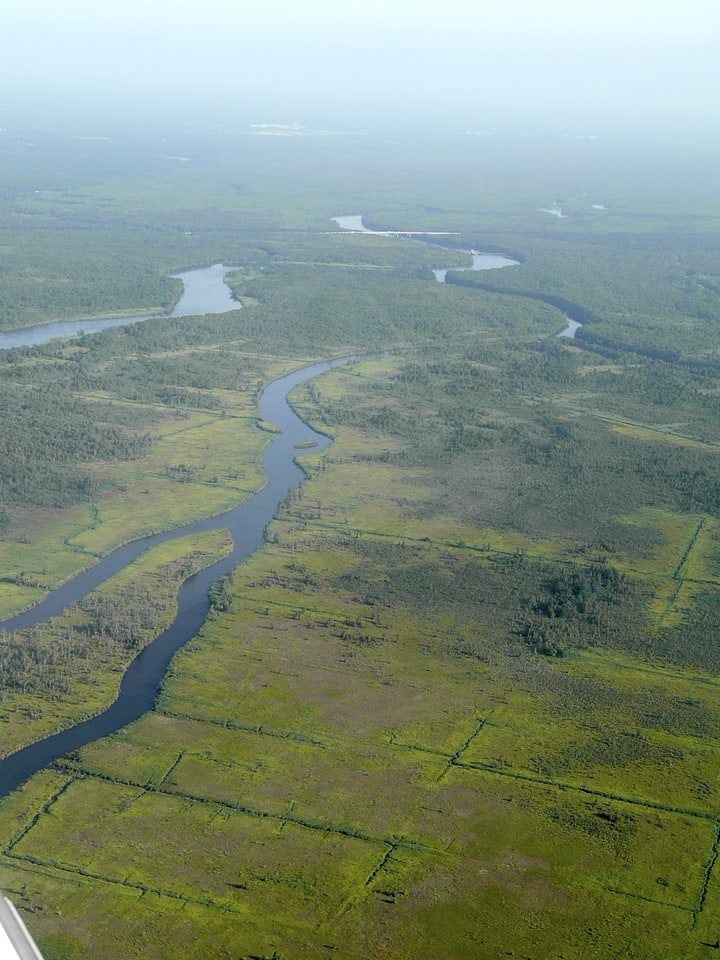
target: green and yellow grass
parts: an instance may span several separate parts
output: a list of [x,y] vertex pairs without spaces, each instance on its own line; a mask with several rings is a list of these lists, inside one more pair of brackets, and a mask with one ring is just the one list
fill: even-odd
[[[637,614],[620,607],[603,614],[617,631],[627,615],[628,646],[577,643],[559,660],[530,653],[517,628],[540,583],[532,570],[590,564],[609,550],[568,537],[541,539],[513,527],[459,521],[453,502],[429,510],[438,468],[413,462],[403,438],[353,426],[337,428],[334,446],[323,454],[302,454],[310,478],[269,527],[267,545],[239,568],[229,588],[230,601],[175,658],[155,710],[127,729],[85,748],[0,803],[0,885],[19,904],[47,957],[126,956],[141,950],[145,957],[371,957],[440,960],[518,956],[545,958],[702,958],[717,938],[720,910],[718,894],[720,685],[712,671],[654,655],[656,636],[692,615],[695,586],[717,590],[717,520],[655,508],[615,514],[616,524],[653,531],[652,548],[626,549],[609,561],[643,587]],[[347,397],[358,406],[367,400],[359,370],[377,383],[397,369],[397,360],[378,360],[319,380],[320,397],[299,400],[308,416],[325,401]]]

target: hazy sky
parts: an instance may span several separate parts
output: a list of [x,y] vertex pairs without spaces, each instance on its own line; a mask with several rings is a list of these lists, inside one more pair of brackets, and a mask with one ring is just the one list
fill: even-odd
[[715,126],[719,80],[720,19],[714,0],[605,0],[587,3],[552,0],[518,0],[502,5],[473,0],[362,0],[274,0],[245,4],[236,0],[24,0],[1,14],[3,55],[0,59],[0,103],[8,108],[30,94],[50,112],[63,108],[82,113],[122,105],[128,110],[163,109],[171,105],[193,113],[203,107],[229,118],[348,125],[382,115],[425,118],[430,122],[441,114],[471,128],[492,127],[503,114],[517,124],[550,121],[583,132],[594,132],[614,117],[627,124],[674,126],[680,121]]

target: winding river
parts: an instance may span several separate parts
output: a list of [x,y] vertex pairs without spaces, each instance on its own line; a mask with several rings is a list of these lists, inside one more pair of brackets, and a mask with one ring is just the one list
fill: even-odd
[[[332,218],[341,229],[356,233],[404,238],[426,243],[442,249],[442,245],[431,238],[438,236],[449,236],[453,234],[373,230],[365,225],[362,215],[347,215]],[[432,269],[437,282],[445,283],[448,272],[456,273],[470,271],[484,271],[498,269],[519,264],[520,262],[502,254],[482,252],[474,250],[462,250],[473,258],[470,266]],[[575,318],[583,315],[582,309],[564,300],[516,290],[501,291],[497,289],[493,292],[505,292],[512,295],[523,296],[543,302],[562,310],[565,316],[566,326],[557,333],[557,337],[573,338],[583,323]]]
[[[438,233],[408,232],[380,231],[374,230],[365,226],[362,215],[349,215],[332,218],[341,229],[352,232],[380,236],[389,236],[413,239],[419,242],[428,243],[442,249],[440,244],[431,239],[435,236],[452,236],[452,234]],[[472,257],[472,265],[465,267],[437,268],[433,270],[436,280],[441,283],[445,281],[448,272],[478,271],[503,268],[509,266],[518,265],[518,261],[504,255],[495,253],[485,253],[473,250],[461,250]]]
[[[313,441],[316,452],[327,447],[331,439],[312,430],[295,414],[286,398],[295,386],[355,357],[346,357],[317,363],[293,372],[269,384],[260,399],[261,417],[281,429],[264,450],[263,465],[267,480],[265,487],[243,504],[223,514],[125,544],[87,570],[70,579],[29,610],[0,622],[0,631],[12,631],[30,627],[60,613],[153,546],[189,534],[219,529],[229,530],[234,544],[229,555],[187,579],[178,591],[178,612],[173,623],[133,660],[122,679],[118,698],[102,713],[19,750],[0,761],[0,797],[5,796],[29,778],[59,758],[130,723],[152,709],[170,661],[175,652],[200,631],[209,610],[208,589],[215,580],[231,572],[239,562],[251,556],[264,543],[264,529],[289,491],[299,485],[305,475],[296,463],[297,445]],[[223,281],[229,267],[218,265],[177,275],[184,282],[184,292],[170,316],[183,316],[219,313],[240,308]],[[40,344],[56,337],[65,337],[147,320],[148,315],[92,321],[52,323],[0,335],[0,349]],[[468,251],[474,258],[469,270],[493,269],[517,263],[508,258]],[[369,232],[359,216],[335,218],[341,228]],[[436,279],[444,283],[446,270],[436,270]]]
[[238,563],[252,555],[264,542],[264,529],[289,491],[299,485],[305,474],[295,462],[298,444],[313,440],[315,451],[324,449],[330,442],[329,438],[314,431],[296,415],[287,402],[288,392],[297,385],[353,358],[341,358],[314,364],[293,372],[269,384],[261,398],[261,417],[282,429],[264,450],[263,465],[267,478],[266,486],[247,501],[227,513],[191,523],[168,532],[142,538],[118,548],[92,567],[68,581],[31,609],[0,623],[0,630],[9,631],[31,626],[57,614],[124,567],[153,545],[193,533],[218,529],[230,530],[233,543],[231,554],[185,580],[178,594],[178,612],[174,622],[135,658],[124,675],[118,697],[103,713],[19,750],[0,761],[0,797],[5,795],[56,759],[130,723],[152,708],[172,655],[198,632],[205,620],[209,608],[208,591],[213,581],[231,572]]

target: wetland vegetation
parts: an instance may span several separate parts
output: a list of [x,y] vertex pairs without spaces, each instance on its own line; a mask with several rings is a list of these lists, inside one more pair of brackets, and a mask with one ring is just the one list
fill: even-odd
[[[154,710],[135,723],[60,760],[0,801],[0,887],[15,901],[48,960],[125,957],[344,958],[703,958],[720,938],[720,760],[720,601],[719,240],[715,158],[706,151],[675,167],[671,152],[648,173],[645,149],[598,141],[458,137],[439,143],[367,138],[264,138],[205,132],[169,147],[149,140],[78,143],[48,131],[33,154],[3,133],[7,180],[0,207],[0,323],[6,330],[53,318],[170,310],[179,292],[169,274],[214,262],[238,264],[226,280],[243,309],[215,316],[156,319],[0,355],[0,617],[25,608],[123,541],[230,509],[262,486],[261,454],[274,426],[259,422],[258,398],[267,381],[316,359],[360,353],[367,357],[297,387],[291,401],[303,419],[334,439],[326,450],[297,449],[306,477],[268,526],[265,545],[214,588],[209,620],[173,661]],[[126,664],[171,619],[179,583],[228,551],[228,537],[217,531],[157,547],[60,617],[0,639],[0,750],[3,754],[99,711],[113,700]],[[430,244],[339,230],[332,217],[361,212],[375,229],[455,232]],[[519,265],[486,273],[453,272],[439,285],[432,269],[470,265],[463,248],[507,253]],[[574,340],[559,337],[567,304],[581,312],[583,326]],[[564,217],[542,213],[555,197]]]

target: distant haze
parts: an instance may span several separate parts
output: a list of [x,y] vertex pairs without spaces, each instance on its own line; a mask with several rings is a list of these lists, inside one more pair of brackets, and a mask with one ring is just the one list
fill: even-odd
[[3,56],[0,65],[0,127],[8,113],[28,110],[44,122],[74,117],[76,121],[168,113],[233,121],[299,122],[343,128],[394,123],[449,125],[484,131],[505,124],[535,128],[546,125],[575,134],[601,134],[608,129],[712,132],[715,127],[720,19],[709,0],[670,3],[665,0],[605,0],[588,4],[527,0],[502,5],[450,0],[438,3],[379,0],[332,2],[321,0],[244,5],[228,0],[201,2],[154,0],[65,0],[26,0],[3,13]]

